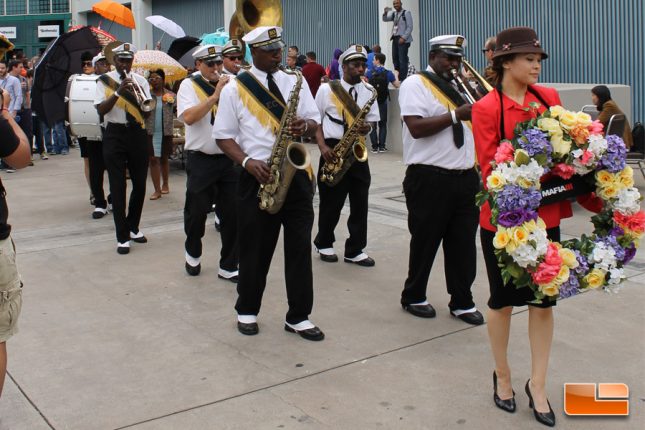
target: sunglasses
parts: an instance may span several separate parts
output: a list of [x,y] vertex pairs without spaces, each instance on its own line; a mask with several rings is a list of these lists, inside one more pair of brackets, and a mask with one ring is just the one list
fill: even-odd
[[239,55],[241,56],[227,56],[225,57],[233,61],[241,61],[243,60],[243,56]]
[[491,51],[494,49],[492,48],[485,48],[481,50],[483,54],[484,53],[488,53],[486,52]]
[[222,62],[223,61],[213,60],[205,60],[204,63],[207,67],[213,67],[218,64],[221,64]]
[[83,67],[88,67],[92,66],[92,62],[90,61],[83,61],[82,64]]

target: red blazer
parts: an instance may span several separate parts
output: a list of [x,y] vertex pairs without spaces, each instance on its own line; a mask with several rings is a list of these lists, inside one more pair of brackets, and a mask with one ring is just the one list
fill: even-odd
[[[472,114],[473,131],[477,156],[484,186],[486,188],[487,178],[493,170],[490,163],[493,159],[501,139],[500,126],[500,96],[498,91],[493,90],[473,105]],[[532,113],[525,110],[532,101],[540,104],[539,112],[543,113],[546,109],[533,93],[527,92],[522,106],[506,96],[502,94],[504,109],[504,130],[506,139],[511,139],[514,135],[514,129],[517,123],[532,119]],[[560,223],[560,219],[572,217],[572,208],[568,200],[539,207],[538,212],[548,228],[557,227]],[[557,90],[535,85],[531,87],[551,106],[562,105]],[[490,231],[496,231],[495,227],[490,223],[491,211],[488,201],[480,210],[480,226]],[[588,195],[579,197],[578,201],[590,210],[598,212],[602,209],[602,203],[597,199]]]

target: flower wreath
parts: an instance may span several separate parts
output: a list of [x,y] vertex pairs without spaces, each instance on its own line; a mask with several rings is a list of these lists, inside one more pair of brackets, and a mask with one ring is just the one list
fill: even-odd
[[[513,281],[516,287],[531,287],[537,301],[569,297],[585,289],[614,288],[624,279],[623,266],[633,258],[645,229],[645,213],[640,207],[641,197],[634,184],[632,167],[626,166],[626,150],[623,140],[616,135],[602,136],[603,125],[585,113],[568,111],[560,106],[554,106],[538,115],[539,104],[531,103],[529,109],[533,111],[533,119],[517,124],[513,139],[501,142],[491,163],[493,170],[487,179],[487,189],[478,194],[478,206],[489,202],[491,209],[491,223],[498,228],[493,242],[504,282]],[[595,192],[602,202],[602,211],[591,218],[594,228],[592,235],[557,243],[547,239],[546,226],[537,211],[542,198],[540,177],[549,172],[567,180],[576,175],[590,175],[595,182]]]

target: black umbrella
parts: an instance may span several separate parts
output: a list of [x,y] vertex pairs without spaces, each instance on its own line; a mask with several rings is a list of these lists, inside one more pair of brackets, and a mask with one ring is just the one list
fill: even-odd
[[189,51],[194,48],[200,44],[201,40],[195,37],[190,36],[186,36],[175,39],[171,44],[167,52],[169,56],[173,58],[178,61]]
[[32,91],[32,108],[40,118],[51,127],[57,122],[65,119],[65,105],[64,101],[68,79],[73,74],[82,73],[81,56],[83,52],[88,51],[94,56],[101,50],[101,46],[89,27],[85,27],[78,30],[61,35],[51,43],[35,68],[34,81]]

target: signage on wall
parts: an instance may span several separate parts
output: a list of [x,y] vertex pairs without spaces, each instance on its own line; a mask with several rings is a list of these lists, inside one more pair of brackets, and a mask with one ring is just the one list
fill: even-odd
[[8,39],[16,39],[17,37],[17,27],[0,27],[0,33],[4,34]]
[[60,29],[59,25],[39,25],[38,28],[38,38],[51,38],[58,37],[60,34]]

